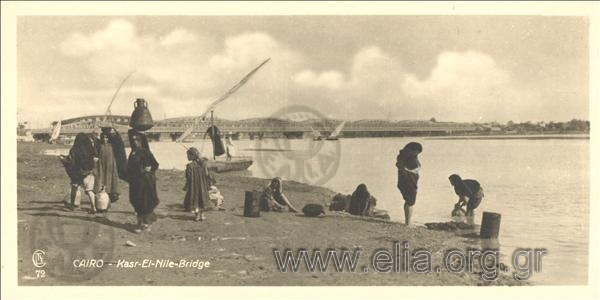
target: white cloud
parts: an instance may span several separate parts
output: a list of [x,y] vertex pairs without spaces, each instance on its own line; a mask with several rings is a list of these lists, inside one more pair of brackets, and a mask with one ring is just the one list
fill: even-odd
[[86,36],[80,33],[74,33],[66,40],[59,45],[62,52],[71,56],[84,56],[96,52],[108,50],[139,50],[139,41],[137,41],[134,26],[130,23],[123,20],[113,20],[107,27],[88,36]]
[[300,85],[311,87],[319,87],[332,89],[336,90],[341,88],[344,83],[344,76],[340,72],[336,71],[326,71],[318,74],[311,70],[304,70],[294,75],[293,80]]
[[[262,32],[248,32],[226,37],[222,41],[201,35],[184,28],[177,28],[161,36],[139,34],[131,23],[116,19],[99,31],[88,34],[74,33],[60,45],[64,54],[85,65],[91,75],[91,79],[101,91],[115,89],[120,81],[132,71],[137,70],[120,93],[119,99],[128,98],[143,97],[154,103],[153,108],[159,116],[165,113],[170,116],[200,114],[214,100],[226,92],[246,74],[269,56],[272,60],[227,102],[235,107],[221,110],[229,117],[243,118],[248,116],[248,110],[240,109],[239,104],[250,106],[250,112],[265,114],[257,110],[258,106],[270,107],[269,102],[285,100],[291,78],[299,68],[303,59],[301,55]],[[92,103],[103,103],[92,107],[94,111],[106,105],[106,96],[98,93],[83,91],[71,91],[69,96],[55,92],[54,97],[74,100],[78,97],[85,97]],[[129,103],[122,105],[116,103],[112,113],[119,109],[130,111]],[[236,98],[251,98],[248,102]],[[110,39],[111,34],[116,40]]]
[[500,67],[490,55],[474,51],[465,52],[443,52],[438,57],[437,63],[426,79],[421,80],[412,74],[408,74],[403,84],[403,89],[407,96],[420,102],[420,107],[439,119],[462,121],[506,121],[534,108],[532,99],[533,95],[520,89],[512,79],[509,73]]
[[131,113],[131,101],[139,96],[148,99],[154,115],[165,116],[196,115],[204,111],[210,102],[220,96],[263,60],[270,57],[271,61],[242,88],[219,108],[220,117],[231,118],[266,117],[286,104],[303,104],[336,118],[360,119],[371,118],[386,118],[389,114],[398,119],[428,119],[435,116],[438,120],[468,121],[518,119],[514,114],[532,110],[535,96],[520,89],[507,72],[491,56],[477,51],[455,52],[448,51],[440,53],[436,64],[424,78],[420,78],[404,69],[398,56],[377,46],[369,46],[359,49],[346,63],[346,68],[319,70],[309,67],[305,55],[263,32],[247,32],[225,37],[209,37],[184,28],[177,28],[161,36],[139,33],[130,22],[115,19],[102,29],[89,34],[74,33],[61,43],[60,51],[75,62],[85,65],[90,75],[84,75],[98,86],[94,91],[77,91],[75,87],[67,87],[68,92],[49,93],[56,103],[85,103],[84,107],[64,108],[62,117],[103,112],[113,91],[121,80],[133,70],[138,70],[123,88],[113,108],[113,114]]
[[160,46],[174,46],[194,42],[197,40],[197,37],[192,33],[185,29],[181,28],[177,28],[168,34],[160,38]]
[[443,93],[453,93],[465,88],[471,89],[486,90],[506,84],[509,80],[509,76],[505,71],[498,67],[492,57],[482,53],[471,51],[466,52],[443,52],[438,57],[437,64],[431,72],[428,78],[420,80],[413,75],[409,75],[404,84],[404,88],[407,94],[414,97],[426,97],[437,96]]

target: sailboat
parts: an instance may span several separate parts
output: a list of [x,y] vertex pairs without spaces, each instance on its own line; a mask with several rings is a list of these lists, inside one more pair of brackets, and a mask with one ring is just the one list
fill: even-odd
[[340,139],[338,137],[342,130],[345,124],[345,121],[344,121],[339,125],[338,125],[334,131],[335,132],[332,132],[330,136],[325,139],[327,140],[336,140]]
[[214,124],[213,119],[213,111],[211,111],[211,126],[207,130],[213,144],[213,159],[207,161],[207,168],[218,173],[222,172],[247,170],[253,163],[252,157],[248,156],[232,156],[225,158],[220,158],[222,155],[227,153],[226,149],[223,143],[222,138],[218,129]]
[[313,136],[313,140],[316,141],[321,141],[323,139],[321,133],[313,128],[311,126],[310,130],[311,129]]
[[62,125],[61,124],[61,120],[58,120],[52,131],[49,141],[51,143],[52,143],[57,140],[60,134],[61,129]]
[[[218,128],[214,124],[214,111],[218,104],[219,104],[225,100],[240,88],[264,65],[271,59],[268,58],[250,72],[228,91],[226,93],[209,105],[206,111],[200,116],[203,120],[210,111],[210,126],[207,130],[206,134],[210,134],[209,135],[213,144],[213,159],[207,162],[207,169],[217,172],[239,171],[248,169],[252,164],[254,162],[250,156],[240,156],[230,157],[225,160],[218,160],[217,157],[225,154],[225,150],[223,144]],[[191,134],[197,122],[196,121],[175,141],[180,144],[185,140],[185,138]]]

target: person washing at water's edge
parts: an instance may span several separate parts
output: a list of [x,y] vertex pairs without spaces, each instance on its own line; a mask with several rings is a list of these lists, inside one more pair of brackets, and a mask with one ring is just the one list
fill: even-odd
[[452,174],[449,178],[450,182],[454,188],[455,192],[459,197],[459,199],[455,206],[461,208],[466,205],[467,208],[466,213],[467,219],[469,223],[473,222],[474,211],[480,204],[484,196],[483,190],[479,182],[475,180],[471,179],[462,179],[458,174]]
[[416,201],[417,189],[417,185],[419,178],[419,172],[421,165],[418,159],[418,155],[423,151],[421,143],[410,142],[398,153],[396,165],[398,172],[398,181],[397,186],[401,193],[405,202],[404,206],[405,220],[405,225],[411,225],[411,222],[413,207]]
[[184,188],[183,188],[186,192],[184,203],[185,210],[195,214],[195,221],[202,221],[206,219],[203,212],[209,203],[209,190],[213,181],[209,175],[206,164],[206,159],[202,158],[199,151],[196,148],[192,147],[187,150],[187,157],[190,162],[186,166],[185,174],[186,178],[186,182]]
[[264,201],[266,201],[270,210],[273,211],[282,211],[285,206],[287,206],[290,212],[299,212],[291,203],[288,199],[283,193],[282,179],[278,177],[272,179],[270,183],[264,190],[262,196]]

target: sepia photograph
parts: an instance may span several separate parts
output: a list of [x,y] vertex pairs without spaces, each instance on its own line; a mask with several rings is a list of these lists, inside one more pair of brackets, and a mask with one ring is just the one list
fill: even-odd
[[[174,3],[131,3],[131,8],[114,3],[44,3],[48,9],[3,1],[2,27],[2,240],[12,252],[2,251],[2,285],[9,280],[15,289],[95,287],[160,287],[165,296],[182,287],[216,287],[215,294],[227,293],[227,287],[256,287],[272,298],[276,287],[314,288],[323,287],[450,287],[511,287],[511,293],[530,287],[578,287],[597,298],[597,189],[592,127],[597,120],[598,3],[511,5],[512,13],[496,3],[485,3],[483,12],[472,11],[478,4],[439,2],[435,4],[332,2],[303,7],[301,3],[250,3]],[[7,260],[15,269],[5,270]]]

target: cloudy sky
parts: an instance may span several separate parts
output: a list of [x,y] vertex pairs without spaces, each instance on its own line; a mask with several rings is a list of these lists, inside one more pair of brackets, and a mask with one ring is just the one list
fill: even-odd
[[224,93],[254,67],[267,58],[272,58],[248,83],[215,110],[218,117],[233,119],[269,116],[283,106],[294,104],[307,105],[332,118],[356,120],[378,118],[398,120],[435,118],[439,120],[489,122],[588,119],[588,19],[584,17],[502,16],[243,16],[39,17],[18,17],[17,40],[17,75],[18,118],[44,127],[54,120],[84,115],[103,113],[118,85],[130,72],[135,71],[118,95],[112,109],[113,114],[131,114],[134,98],[147,98],[154,119],[202,114],[209,103]]

